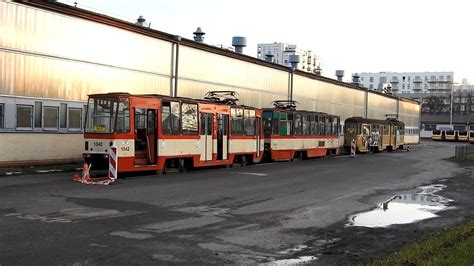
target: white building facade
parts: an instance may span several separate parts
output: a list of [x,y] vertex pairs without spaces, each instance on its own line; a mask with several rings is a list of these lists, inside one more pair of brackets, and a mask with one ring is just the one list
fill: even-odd
[[289,58],[290,55],[300,55],[300,61],[297,67],[298,70],[300,70],[312,73],[316,73],[321,66],[320,58],[316,54],[310,50],[305,50],[298,48],[295,44],[279,43],[275,42],[271,43],[258,44],[257,58],[286,66],[291,67],[291,64]]
[[365,73],[358,73],[360,77],[360,83],[365,87],[369,88],[369,90],[381,91],[388,84],[391,88],[392,93],[397,94],[410,94],[414,93],[416,94],[420,93],[424,94],[435,93],[450,92],[452,89],[454,78],[454,72],[387,72],[369,73],[363,72]]

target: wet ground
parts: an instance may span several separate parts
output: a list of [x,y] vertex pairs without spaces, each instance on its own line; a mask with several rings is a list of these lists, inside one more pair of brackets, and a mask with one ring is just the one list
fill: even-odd
[[296,163],[277,163],[240,168],[207,170],[161,176],[143,176],[121,180],[119,184],[107,187],[78,184],[71,181],[71,174],[61,173],[0,177],[0,264],[103,264],[217,264],[268,263],[279,265],[298,263],[323,264],[347,264],[361,262],[373,256],[391,251],[458,223],[474,215],[474,183],[472,173],[473,166],[456,164],[443,159],[454,154],[454,144],[428,141],[418,150],[358,156],[355,160],[347,157],[313,160]]

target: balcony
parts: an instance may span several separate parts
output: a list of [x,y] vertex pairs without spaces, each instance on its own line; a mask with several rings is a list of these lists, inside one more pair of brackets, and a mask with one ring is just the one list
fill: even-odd
[[432,79],[428,80],[428,83],[435,83],[438,81],[435,79]]
[[422,80],[420,79],[415,79],[414,78],[413,83],[422,83]]

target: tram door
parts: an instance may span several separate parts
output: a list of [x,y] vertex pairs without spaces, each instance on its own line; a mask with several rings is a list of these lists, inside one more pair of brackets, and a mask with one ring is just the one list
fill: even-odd
[[261,143],[260,142],[260,135],[261,129],[260,127],[261,123],[261,119],[260,117],[256,117],[256,153],[257,157],[260,157],[260,147]]
[[141,165],[154,164],[156,163],[157,147],[157,109],[151,109],[135,108],[134,116],[135,120],[134,143],[135,141],[135,165]]
[[228,131],[229,119],[229,115],[219,114],[217,114],[217,160],[227,160],[228,146]]
[[212,160],[213,148],[213,121],[214,115],[209,113],[201,113],[200,118],[200,144],[201,153],[200,160],[203,161],[208,161]]

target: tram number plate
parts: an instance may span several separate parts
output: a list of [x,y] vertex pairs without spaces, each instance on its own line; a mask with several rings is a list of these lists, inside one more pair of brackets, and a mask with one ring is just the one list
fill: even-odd
[[102,147],[103,145],[103,143],[101,142],[95,142],[92,144],[96,147]]
[[128,151],[126,152],[130,151],[130,147],[121,147],[121,151]]

